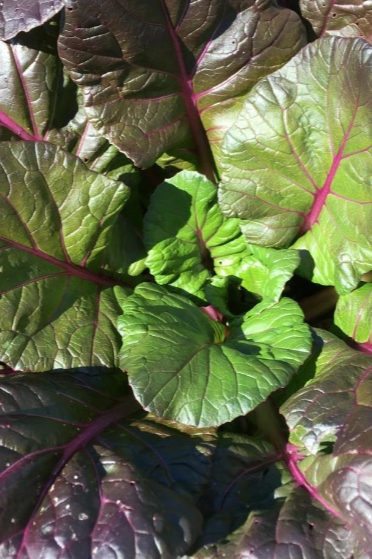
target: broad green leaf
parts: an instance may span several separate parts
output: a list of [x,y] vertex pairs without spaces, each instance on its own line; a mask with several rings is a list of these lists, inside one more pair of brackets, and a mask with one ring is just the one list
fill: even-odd
[[66,3],[66,0],[2,0],[0,7],[0,40],[7,40],[13,37],[23,31],[28,31],[50,19],[61,10]]
[[116,327],[117,316],[121,313],[119,304],[128,291],[117,278],[107,277],[103,272],[111,239],[111,232],[120,211],[128,197],[129,189],[120,183],[88,170],[80,160],[48,142],[0,142],[0,205],[1,209],[0,236],[1,295],[0,304],[0,359],[16,369],[33,371],[93,365],[115,366],[117,352],[120,342]]
[[339,293],[349,292],[358,285],[360,277],[372,267],[372,236],[370,224],[372,219],[371,161],[372,103],[370,94],[372,83],[372,48],[363,40],[332,37],[317,41],[306,47],[282,69],[261,81],[247,97],[242,111],[235,124],[226,135],[223,150],[223,178],[220,189],[220,203],[226,216],[236,216],[244,220],[242,229],[249,242],[266,246],[288,246],[300,236],[294,247],[302,250],[308,261],[303,272],[315,282],[327,285],[335,285]]
[[351,293],[340,297],[337,304],[335,314],[335,323],[344,333],[355,341],[362,345],[360,347],[372,349],[372,325],[371,321],[372,311],[372,284],[366,283]]
[[241,285],[247,290],[267,302],[271,301],[276,302],[279,300],[282,293],[287,282],[292,277],[295,270],[300,265],[300,256],[298,251],[294,250],[283,250],[269,249],[255,245],[246,244],[246,255],[238,263],[233,257],[230,268],[227,261],[219,271],[220,275],[233,275],[242,279]]
[[310,22],[316,34],[320,36],[335,35],[341,35],[347,37],[362,37],[371,42],[372,28],[372,8],[371,3],[365,0],[300,0],[300,7],[302,16]]
[[148,251],[146,263],[158,284],[170,284],[205,301],[204,290],[207,282],[215,273],[220,277],[233,276],[241,279],[243,287],[263,299],[270,301],[278,301],[286,283],[299,263],[299,254],[293,250],[285,250],[281,251],[248,245],[241,234],[238,219],[224,217],[217,202],[217,192],[212,182],[196,172],[183,171],[161,184],[153,194],[144,224],[144,241]]
[[242,98],[259,79],[281,66],[303,46],[305,39],[304,29],[298,16],[293,11],[278,8],[274,2],[258,0],[243,2],[231,2],[171,0],[138,0],[134,3],[128,0],[106,2],[104,11],[100,0],[71,0],[66,16],[66,21],[60,40],[60,54],[73,79],[83,90],[87,114],[94,127],[141,167],[150,166],[166,152],[169,157],[182,158],[182,150],[186,150],[186,161],[190,161],[190,152],[196,150],[200,168],[210,179],[215,175],[209,145],[218,146],[226,129],[232,124],[241,106]]
[[126,393],[126,376],[116,371],[88,369],[84,371],[52,372],[41,375],[15,374],[0,379],[0,555],[7,559],[45,559],[58,556],[73,559],[108,558],[116,555],[123,558],[172,559],[188,551],[201,531],[202,517],[195,504],[208,478],[213,445],[196,436],[186,435],[148,419],[132,418],[137,405]]
[[225,219],[218,205],[216,189],[212,182],[195,172],[183,171],[159,186],[154,193],[144,223],[144,241],[148,251],[146,263],[158,284],[171,284],[204,300],[203,289],[206,282],[213,274],[213,269],[217,272],[234,259],[238,262],[247,251],[247,244],[241,235],[238,219]]
[[[0,43],[0,56],[2,63],[0,70],[3,86],[0,90],[0,139],[27,140],[35,141],[44,139],[58,145],[80,157],[91,169],[115,180],[121,180],[132,189],[131,201],[113,237],[118,247],[112,246],[111,264],[117,272],[121,272],[122,278],[126,281],[128,275],[140,273],[144,268],[145,250],[137,231],[133,226],[133,222],[138,221],[139,205],[133,194],[140,184],[141,179],[140,175],[128,158],[96,133],[92,125],[88,123],[82,104],[81,95],[73,82],[69,79],[57,54],[57,31],[54,26],[45,25],[32,31],[29,35],[23,36],[10,44]],[[125,251],[119,256],[117,265],[113,264],[113,259],[119,248]]]
[[121,354],[121,367],[129,372],[130,383],[138,400],[144,408],[161,417],[196,426],[207,426],[220,425],[252,410],[272,392],[286,385],[310,352],[311,338],[308,326],[303,323],[303,315],[296,303],[287,298],[269,307],[258,305],[242,319],[229,323],[229,332],[224,325],[210,319],[188,299],[168,292],[161,286],[141,284],[123,304],[124,315],[119,319],[119,329],[123,339]]

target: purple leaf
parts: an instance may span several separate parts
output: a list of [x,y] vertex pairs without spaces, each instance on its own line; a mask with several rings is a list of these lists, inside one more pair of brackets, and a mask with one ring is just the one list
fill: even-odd
[[107,558],[118,552],[124,557],[157,559],[164,557],[170,559],[187,551],[200,531],[202,519],[194,505],[209,468],[208,445],[199,438],[180,433],[161,424],[127,418],[139,407],[130,396],[125,396],[126,379],[123,374],[101,370],[80,372],[48,373],[41,375],[19,374],[0,381],[0,555],[9,559],[45,559],[55,555],[77,559],[92,557]]
[[2,0],[0,7],[0,40],[6,40],[10,39],[22,31],[28,31],[33,28],[38,26],[50,19],[61,10],[65,3],[65,0]]
[[116,2],[112,0],[103,6],[100,0],[72,0],[67,10],[66,21],[60,40],[60,55],[75,82],[82,88],[87,115],[96,129],[124,152],[140,167],[150,166],[166,152],[180,154],[184,149],[188,160],[190,150],[196,151],[202,172],[210,179],[214,179],[214,165],[209,146],[219,144],[227,127],[233,122],[241,105],[241,98],[261,78],[284,64],[304,43],[304,30],[297,14],[268,2],[250,0],[245,3],[210,0],[152,0],[151,5],[145,0]]

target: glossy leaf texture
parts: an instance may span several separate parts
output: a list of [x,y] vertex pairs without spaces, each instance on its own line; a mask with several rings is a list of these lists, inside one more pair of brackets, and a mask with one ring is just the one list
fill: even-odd
[[[78,156],[91,166],[95,165],[99,171],[103,171],[105,167],[119,152],[103,138],[99,137],[92,126],[88,123],[82,104],[82,97],[76,86],[68,76],[57,54],[57,45],[58,31],[57,22],[50,22],[26,34],[22,33],[10,43],[0,42],[0,55],[2,63],[0,69],[1,82],[0,97],[0,140],[19,139],[34,141],[41,140],[53,142]],[[125,157],[121,156],[123,162],[130,163]]]
[[304,45],[304,29],[298,15],[289,10],[281,9],[269,1],[228,2],[216,0],[154,0],[150,5],[146,0],[105,3],[104,10],[99,0],[71,0],[67,9],[66,21],[60,40],[60,55],[72,78],[83,90],[86,112],[94,127],[141,167],[149,166],[165,153],[182,157],[182,150],[186,151],[185,160],[196,150],[200,169],[209,179],[213,179],[214,169],[209,146],[220,142],[226,129],[233,121],[241,105],[241,98],[261,78],[284,64]]
[[72,559],[108,558],[117,555],[125,559],[173,559],[187,551],[199,534],[202,526],[202,517],[195,504],[206,480],[210,465],[211,445],[200,437],[188,435],[147,419],[130,418],[136,407],[129,395],[118,398],[118,394],[125,394],[126,378],[124,374],[100,369],[87,369],[82,371],[53,372],[42,375],[16,374],[0,379],[0,504],[0,556],[9,559],[48,559],[56,556]]
[[[369,557],[372,529],[371,498],[372,494],[371,473],[372,464],[371,459],[372,438],[371,434],[372,402],[370,394],[372,367],[372,357],[356,351],[350,348],[340,340],[328,333],[319,331],[318,335],[323,338],[323,347],[314,372],[314,377],[305,387],[290,398],[281,410],[290,428],[290,439],[295,450],[292,455],[299,468],[300,476],[304,475],[304,482],[317,499],[325,502],[328,508],[345,523],[353,536],[349,538],[355,541],[361,550],[361,557]],[[309,456],[301,461],[301,454]]]
[[372,49],[364,40],[333,37],[319,40],[305,48],[282,69],[261,81],[247,97],[242,111],[235,124],[226,135],[224,143],[223,178],[220,190],[220,203],[225,214],[243,219],[242,229],[249,242],[267,246],[288,246],[300,236],[294,247],[304,251],[303,273],[317,283],[335,286],[341,294],[356,288],[362,274],[370,270],[372,263],[371,241],[372,197],[370,176],[372,171],[371,150],[372,118],[371,87]]
[[292,277],[300,262],[300,255],[297,250],[287,249],[281,250],[266,248],[251,244],[247,244],[244,257],[239,261],[234,258],[227,259],[226,264],[217,271],[222,276],[234,276],[241,279],[241,285],[247,290],[266,302],[276,302],[280,299],[286,284]]
[[50,19],[62,9],[65,4],[65,0],[2,0],[0,7],[0,40],[6,40],[10,39],[22,31],[28,31],[40,25]]
[[146,264],[158,284],[167,284],[205,301],[205,290],[207,282],[216,274],[222,277],[232,276],[238,279],[243,287],[261,298],[271,301],[278,301],[286,283],[292,276],[300,261],[298,251],[290,250],[281,251],[248,245],[241,233],[238,219],[224,217],[217,201],[217,192],[214,184],[200,174],[190,171],[183,171],[159,186],[151,198],[150,205],[144,220],[144,242],[148,250]]
[[[206,523],[203,535],[198,541],[203,545],[193,556],[198,559],[215,559],[225,557],[240,559],[251,557],[258,559],[295,557],[299,559],[369,559],[371,547],[371,427],[371,415],[370,380],[372,368],[372,358],[347,347],[343,342],[327,332],[317,331],[317,340],[321,347],[313,379],[284,405],[281,411],[289,425],[291,442],[284,447],[275,433],[275,422],[269,421],[268,427],[278,448],[278,453],[259,440],[241,436],[226,436],[225,452],[215,451],[210,498],[205,498],[206,507],[213,511]],[[216,543],[215,534],[221,535]],[[248,516],[244,519],[244,509]]]
[[372,353],[372,326],[371,322],[372,304],[372,284],[366,283],[351,293],[343,296],[339,298],[336,308],[334,320],[336,325],[340,328],[342,332],[348,336],[357,343],[360,350]]
[[0,142],[0,199],[2,219],[0,223],[1,260],[0,341],[0,360],[18,370],[41,371],[51,369],[95,365],[115,366],[117,351],[120,345],[120,338],[116,330],[116,321],[120,311],[119,301],[129,292],[119,278],[107,277],[105,267],[112,229],[119,213],[128,197],[129,191],[123,184],[88,170],[80,160],[48,142]]
[[206,519],[202,536],[197,541],[198,550],[191,556],[196,559],[244,559],[248,558],[261,559],[275,558],[286,559],[294,557],[298,559],[350,559],[363,556],[358,554],[360,547],[355,541],[354,535],[337,517],[333,517],[309,492],[305,487],[295,482],[285,464],[284,455],[280,455],[273,447],[258,438],[226,433],[220,439],[213,457],[210,483],[207,488],[203,500]]
[[220,425],[252,410],[274,391],[286,385],[309,354],[311,345],[309,327],[303,323],[303,315],[296,303],[288,299],[266,307],[262,304],[255,307],[242,318],[225,325],[212,320],[188,299],[171,293],[161,286],[141,284],[123,304],[123,315],[119,320],[119,329],[123,339],[121,354],[121,367],[129,372],[129,380],[136,397],[144,408],[161,417],[200,427]]
[[372,35],[372,6],[368,0],[336,0],[300,0],[300,7],[302,16],[310,22],[315,33],[321,37],[329,35],[339,35],[351,37],[362,37],[371,43]]

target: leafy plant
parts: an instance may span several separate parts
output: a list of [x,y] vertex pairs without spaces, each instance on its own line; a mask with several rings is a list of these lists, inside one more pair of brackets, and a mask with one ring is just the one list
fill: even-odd
[[0,211],[0,557],[7,559],[218,559],[372,559],[372,321],[372,220],[371,10],[366,2],[242,0],[71,0],[51,2],[5,0],[0,6]]

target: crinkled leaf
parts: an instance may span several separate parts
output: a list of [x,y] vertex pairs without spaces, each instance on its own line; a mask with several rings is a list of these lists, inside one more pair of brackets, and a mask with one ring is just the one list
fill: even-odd
[[7,40],[13,37],[22,31],[28,31],[40,25],[50,19],[62,9],[67,0],[2,0],[0,7],[0,40]]
[[0,199],[2,219],[0,223],[1,262],[0,339],[0,360],[19,370],[41,371],[59,367],[63,368],[93,365],[115,366],[120,339],[116,330],[116,320],[120,312],[119,302],[128,291],[118,285],[120,281],[103,275],[112,228],[128,196],[128,188],[120,183],[88,170],[79,159],[48,142],[0,142]]
[[222,275],[233,275],[242,279],[241,285],[247,290],[267,302],[271,301],[278,302],[287,282],[293,275],[300,262],[300,256],[298,251],[294,250],[282,250],[270,249],[250,244],[246,244],[246,255],[238,263],[236,258],[231,257],[231,265],[227,260],[218,272]]
[[309,353],[311,343],[309,329],[303,322],[303,316],[297,304],[287,298],[270,307],[257,306],[242,319],[231,323],[229,336],[224,325],[209,318],[188,299],[168,292],[160,286],[141,284],[123,305],[124,314],[119,320],[119,329],[123,337],[123,347],[121,353],[121,367],[129,372],[130,383],[137,398],[145,408],[157,415],[191,425],[200,426],[220,425],[252,410],[272,392],[286,385]]
[[241,105],[241,97],[261,78],[282,65],[304,45],[304,29],[297,15],[292,11],[279,8],[269,1],[230,2],[186,0],[139,0],[134,3],[128,0],[106,2],[104,11],[100,0],[71,0],[69,4],[64,28],[60,40],[60,54],[72,77],[83,89],[87,114],[98,131],[121,149],[139,166],[149,166],[165,153],[179,157],[185,148],[188,160],[190,149],[198,152],[200,166],[210,179],[213,175],[213,166],[210,159],[208,140],[213,145],[219,143],[226,129],[233,121]]
[[147,265],[159,284],[171,284],[203,299],[203,288],[206,282],[212,276],[214,268],[218,274],[225,266],[230,264],[232,260],[239,261],[247,251],[247,245],[240,232],[238,219],[225,219],[218,205],[216,189],[212,182],[195,172],[183,171],[159,186],[152,197],[149,209],[145,217],[144,230],[144,241],[148,250]]
[[298,559],[351,559],[353,551],[357,551],[359,546],[345,525],[337,518],[333,518],[327,510],[303,487],[296,487],[288,471],[280,460],[278,453],[269,445],[259,440],[240,435],[226,434],[219,438],[213,457],[211,473],[211,482],[206,489],[202,502],[204,514],[206,518],[203,534],[197,541],[198,551],[192,556],[198,559],[215,559],[219,558],[240,559],[252,558],[257,559],[266,559],[270,558],[287,559],[292,556]]
[[369,558],[372,544],[372,517],[371,513],[372,487],[371,481],[372,461],[370,454],[370,445],[371,439],[369,439],[369,448],[360,450],[354,447],[351,452],[335,457],[326,455],[308,458],[301,463],[301,468],[312,490],[320,499],[324,499],[333,516],[338,516],[346,526],[349,534],[349,543],[356,545],[355,555],[350,554],[351,558],[355,557]]
[[362,37],[371,42],[372,28],[372,8],[371,3],[367,0],[300,0],[301,15],[310,22],[316,34],[320,36],[333,35],[339,35],[351,37]]
[[124,559],[172,559],[188,550],[200,531],[203,519],[194,504],[206,479],[210,467],[209,446],[198,437],[188,436],[159,424],[127,418],[135,408],[132,399],[125,397],[126,378],[122,372],[92,371],[83,372],[47,373],[43,375],[17,374],[0,379],[0,472],[0,556],[8,558],[45,559],[56,556],[78,559],[94,557],[107,558],[119,554]]
[[[292,443],[283,447],[279,437],[275,436],[275,426],[268,417],[268,428],[273,434],[273,440],[279,447],[279,455],[262,450],[261,459],[258,451],[254,452],[256,463],[238,465],[244,455],[244,445],[241,440],[231,441],[231,448],[227,455],[212,463],[213,490],[217,493],[220,485],[223,496],[216,504],[216,512],[207,521],[205,530],[206,544],[192,556],[198,559],[214,559],[225,557],[240,559],[251,557],[265,559],[269,557],[309,559],[366,559],[370,558],[372,526],[371,438],[372,410],[371,390],[372,358],[351,349],[331,334],[317,331],[318,336],[324,337],[322,350],[317,360],[314,379],[288,400],[282,411],[289,426]],[[240,526],[236,527],[228,522],[231,517],[238,519]],[[261,473],[264,479],[259,481],[253,478]],[[245,499],[247,519],[243,522]],[[282,460],[287,467],[285,470],[278,460]],[[219,445],[214,456],[219,457]],[[264,472],[261,466],[266,462]]]
[[[325,332],[323,350],[320,355],[315,376],[304,388],[290,398],[282,410],[290,429],[290,438],[297,448],[293,456],[297,466],[298,480],[302,479],[314,496],[325,504],[331,512],[345,523],[364,552],[370,551],[372,544],[372,516],[371,512],[372,492],[371,474],[372,468],[371,452],[372,444],[372,404],[371,393],[372,357],[368,356],[349,348],[340,340]],[[301,454],[310,454],[309,458],[301,461]]]
[[372,325],[371,321],[372,311],[372,285],[367,283],[350,293],[339,298],[336,308],[335,315],[335,324],[349,337],[362,344],[364,348],[368,348],[372,349]]
[[[350,348],[343,342],[331,334],[320,332],[324,340],[321,353],[316,362],[315,376],[306,386],[291,397],[282,409],[291,432],[291,443],[307,448],[307,452],[314,454],[323,447],[327,450],[327,444],[332,446],[338,436],[335,451],[339,445],[341,440],[346,440],[340,429],[345,429],[346,421],[350,427],[355,426],[362,440],[364,431],[362,424],[369,428],[368,407],[363,408],[367,403],[372,376],[372,357],[356,351]],[[364,422],[359,422],[365,412],[367,415]]]
[[11,43],[0,42],[0,56],[2,63],[0,69],[1,84],[0,95],[0,139],[47,140],[60,146],[80,157],[90,166],[94,166],[96,171],[105,172],[109,166],[112,174],[115,160],[115,168],[120,168],[120,174],[110,177],[118,179],[131,172],[133,166],[125,156],[120,153],[120,163],[117,149],[97,134],[92,125],[88,123],[82,104],[82,95],[68,76],[57,54],[57,26],[45,25],[26,35],[22,35]]
[[193,555],[193,559],[272,559],[287,559],[291,558],[302,559],[369,559],[366,555],[359,555],[360,547],[350,535],[350,531],[339,521],[330,517],[309,495],[303,488],[293,488],[286,499],[278,499],[265,510],[254,511],[243,525],[223,540],[214,545],[210,545]]
[[332,37],[320,40],[306,47],[282,69],[261,81],[247,97],[242,111],[235,124],[225,136],[223,164],[224,172],[220,192],[220,201],[224,214],[244,219],[242,229],[248,241],[265,246],[286,246],[302,235],[294,246],[310,253],[303,271],[316,282],[335,286],[341,294],[356,287],[362,274],[369,271],[372,264],[371,237],[372,201],[370,178],[372,174],[371,147],[372,123],[371,79],[372,73],[372,48],[363,40]]
[[242,279],[242,286],[260,298],[270,301],[278,301],[286,283],[299,263],[299,254],[293,250],[277,251],[247,244],[241,234],[238,219],[224,217],[217,202],[217,194],[215,186],[203,176],[191,171],[183,171],[159,186],[154,193],[144,222],[144,239],[148,252],[146,263],[158,284],[169,284],[204,300],[203,291],[207,282],[214,273],[222,277],[233,276]]

